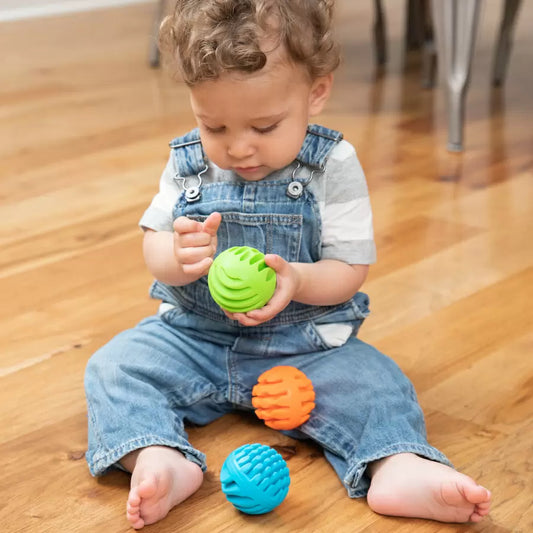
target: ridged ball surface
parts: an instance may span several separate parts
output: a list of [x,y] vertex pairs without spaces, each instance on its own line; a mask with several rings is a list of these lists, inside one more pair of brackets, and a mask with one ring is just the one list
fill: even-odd
[[226,459],[222,467],[220,477],[223,491],[227,498],[239,511],[253,515],[267,513],[282,503],[288,493],[290,482],[289,470],[284,460],[278,452],[269,446],[256,443],[241,446],[232,452]]
[[252,389],[252,403],[256,410],[256,415],[264,421],[265,425],[278,430],[288,430],[296,428],[306,422],[315,406],[315,393],[312,383],[302,371],[292,366],[275,366],[259,376],[257,384]]
[[210,268],[208,276],[208,284],[211,295],[217,304],[227,311],[245,313],[249,311],[263,307],[273,295],[276,285],[276,272],[265,264],[263,253],[254,248],[246,246],[235,246],[224,251],[217,256]]

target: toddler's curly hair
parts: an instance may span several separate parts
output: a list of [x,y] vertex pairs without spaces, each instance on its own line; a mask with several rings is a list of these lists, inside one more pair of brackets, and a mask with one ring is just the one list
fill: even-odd
[[191,86],[203,81],[216,79],[224,72],[233,71],[249,73],[258,71],[266,65],[267,53],[278,46],[282,46],[286,52],[289,60],[306,67],[311,79],[326,75],[334,71],[340,60],[339,46],[333,35],[332,24],[334,0],[177,0],[173,15],[165,18],[160,28],[159,44],[164,60],[174,74],[179,73],[185,82]]

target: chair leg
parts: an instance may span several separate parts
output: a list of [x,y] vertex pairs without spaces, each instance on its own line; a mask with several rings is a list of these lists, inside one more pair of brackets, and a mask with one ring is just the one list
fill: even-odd
[[505,0],[503,4],[501,21],[497,46],[494,58],[493,69],[492,82],[494,86],[500,86],[505,80],[506,72],[509,58],[512,46],[512,36],[517,14],[521,4],[521,0]]
[[407,0],[405,19],[405,47],[406,51],[419,49],[423,46],[424,40],[424,5],[427,0]]
[[429,0],[422,0],[420,3],[421,23],[423,40],[422,41],[422,78],[421,83],[422,87],[428,89],[434,87],[435,83],[437,58],[431,10],[431,6]]
[[160,65],[160,55],[159,51],[158,42],[159,29],[162,22],[165,9],[165,0],[158,0],[154,17],[153,22],[152,32],[150,36],[149,49],[149,63],[151,67],[156,68]]
[[423,45],[422,56],[422,77],[421,84],[424,89],[430,89],[434,87],[436,74],[437,59],[434,40],[432,36],[431,38],[426,38],[426,39]]
[[385,17],[381,2],[381,0],[374,0],[375,15],[374,28],[374,36],[376,60],[378,65],[384,65],[387,60],[386,31]]
[[461,151],[463,147],[464,109],[465,100],[470,74],[473,51],[479,18],[481,0],[432,0],[435,33],[437,41],[439,64],[445,78],[448,109],[448,151]]

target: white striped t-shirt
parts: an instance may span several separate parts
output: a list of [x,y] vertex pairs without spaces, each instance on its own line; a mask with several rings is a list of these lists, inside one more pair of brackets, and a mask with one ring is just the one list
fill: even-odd
[[[351,264],[370,264],[376,261],[376,253],[373,235],[372,214],[365,177],[353,146],[343,139],[332,150],[326,163],[324,172],[315,172],[308,186],[313,193],[318,203],[322,226],[321,244],[322,258],[339,260]],[[157,231],[173,231],[173,208],[183,190],[181,185],[174,180],[175,170],[171,156],[160,179],[159,190],[140,220],[139,226]],[[209,170],[201,176],[204,183],[242,180],[232,172],[221,169],[209,161]],[[303,167],[296,171],[296,178],[304,182],[311,176],[311,168]],[[286,168],[269,174],[264,180],[275,180],[287,175]],[[296,165],[292,165],[289,171],[293,171]]]

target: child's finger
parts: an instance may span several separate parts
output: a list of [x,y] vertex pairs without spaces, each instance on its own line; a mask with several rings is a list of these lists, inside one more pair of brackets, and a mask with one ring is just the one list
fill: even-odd
[[202,231],[203,227],[202,223],[188,218],[183,216],[176,218],[173,224],[174,231],[178,233],[184,233],[197,232]]
[[253,310],[245,314],[251,319],[262,322],[269,320],[281,312],[290,302],[290,301],[282,291],[276,291],[272,297],[267,303],[266,305],[259,309]]
[[186,233],[177,234],[177,241],[180,247],[201,247],[210,245],[212,237],[208,234],[204,232],[192,232]]
[[190,275],[201,276],[207,274],[211,265],[213,261],[209,256],[200,261],[192,264],[183,264],[182,267],[184,273]]
[[262,323],[262,321],[251,318],[246,314],[240,313],[236,313],[233,315],[233,319],[238,321],[241,325],[248,326],[255,326],[261,323]]
[[183,265],[193,265],[201,262],[208,257],[212,263],[212,258],[211,258],[213,251],[211,246],[197,246],[195,247],[191,246],[189,247],[183,247],[175,251],[178,261]]
[[221,214],[217,212],[212,212],[208,217],[203,224],[203,231],[207,233],[212,236],[216,236],[219,227],[222,219]]
[[272,308],[263,307],[262,309],[249,312],[242,316],[244,320],[244,325],[256,325],[267,321],[273,318],[278,313],[273,312]]
[[234,320],[235,320],[234,315],[234,313],[232,313],[222,308],[222,310],[229,319]]

